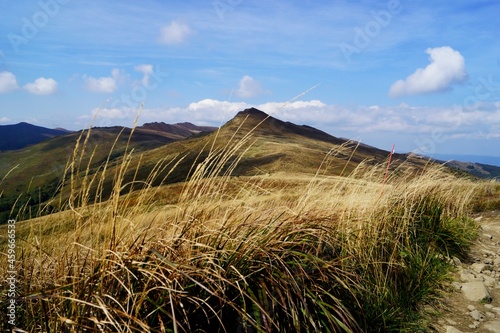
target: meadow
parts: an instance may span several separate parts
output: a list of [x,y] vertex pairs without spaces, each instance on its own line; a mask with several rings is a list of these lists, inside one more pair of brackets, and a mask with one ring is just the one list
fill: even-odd
[[[257,153],[252,131],[243,135],[226,138],[223,145],[209,144],[190,167],[186,181],[168,183],[168,179],[184,166],[182,156],[158,158],[146,177],[139,177],[143,158],[126,147],[120,157],[105,160],[95,173],[89,166],[93,156],[85,148],[89,131],[82,133],[66,166],[60,190],[44,205],[59,208],[45,215],[41,206],[38,216],[16,223],[16,320],[17,332],[409,332],[428,332],[442,308],[441,296],[448,288],[452,257],[464,257],[478,235],[478,225],[470,217],[473,211],[498,208],[499,183],[475,180],[452,173],[447,167],[429,162],[417,169],[405,161],[390,169],[385,182],[387,163],[361,162],[352,167],[349,157],[358,149],[356,145],[333,146],[313,173],[284,165],[270,173],[263,172],[253,175],[234,175],[249,156]],[[0,253],[7,254],[8,245],[6,225],[0,227]],[[338,155],[347,156],[339,173],[334,176],[328,171],[332,164],[339,165]],[[3,327],[11,329],[3,309],[0,315]],[[3,277],[9,269],[8,263],[2,260],[0,270]],[[9,299],[4,291],[1,297],[2,309],[7,307]]]

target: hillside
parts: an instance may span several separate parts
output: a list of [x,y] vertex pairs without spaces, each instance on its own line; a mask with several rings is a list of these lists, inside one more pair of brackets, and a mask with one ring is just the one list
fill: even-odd
[[[121,135],[108,159],[105,150],[113,141],[111,129],[96,129],[78,145],[85,153],[60,150],[63,142],[32,146],[47,159],[37,165],[39,177],[51,158],[75,155],[66,169],[65,186],[59,199],[49,202],[55,208],[43,216],[15,223],[19,254],[18,295],[19,320],[27,330],[44,325],[52,331],[114,331],[120,326],[131,332],[251,332],[428,332],[433,322],[431,315],[445,285],[449,270],[448,259],[465,254],[476,234],[476,225],[464,216],[478,191],[497,199],[500,188],[455,176],[444,167],[413,156],[395,155],[387,183],[382,184],[389,152],[337,138],[314,128],[283,122],[255,109],[249,109],[239,113],[217,131],[210,134],[163,144],[164,136],[151,137],[140,129],[131,137],[129,149],[125,151],[128,135]],[[0,237],[0,252],[7,253],[8,237]],[[0,226],[6,236],[9,225]],[[8,299],[4,297],[0,302],[6,308]]]
[[486,179],[500,179],[500,167],[493,165],[478,163],[460,161],[454,160],[450,160],[452,161],[442,162],[447,164],[448,166],[470,174],[476,177]]
[[[10,198],[19,198],[17,205],[27,205],[16,218],[16,251],[20,253],[17,290],[18,295],[19,321],[28,331],[43,324],[52,331],[113,331],[120,327],[139,332],[234,332],[238,331],[281,332],[405,332],[430,331],[435,308],[423,306],[438,301],[450,267],[443,258],[462,256],[478,233],[475,224],[465,216],[477,192],[497,200],[500,187],[456,176],[448,169],[425,158],[395,154],[387,182],[383,183],[389,152],[335,137],[311,127],[281,121],[253,108],[242,111],[216,132],[173,142],[163,131],[151,129],[101,128],[61,137],[7,155],[21,163],[2,182],[2,190],[15,192]],[[59,190],[57,177],[53,182],[42,181],[63,171],[64,188]],[[0,236],[0,252],[7,253],[10,239]],[[7,234],[11,222],[0,227]],[[0,302],[5,307],[9,299],[4,297]],[[51,201],[51,192],[61,193]],[[28,198],[22,191],[28,187]]]
[[[212,170],[217,174],[229,174],[233,176],[243,176],[283,172],[314,175],[321,168],[320,172],[325,175],[347,175],[357,168],[362,162],[369,166],[385,163],[389,155],[387,151],[337,138],[314,128],[282,121],[256,109],[248,109],[240,112],[217,131],[178,141],[172,140],[172,129],[188,128],[192,132],[207,128],[178,124],[169,126],[158,123],[136,128],[130,143],[129,152],[133,150],[124,178],[125,190],[140,188],[155,169],[156,177],[150,180],[152,186],[183,181],[189,178],[197,165],[206,159],[219,159],[224,165],[218,170]],[[53,195],[64,174],[68,161],[76,158],[79,162],[74,164],[74,171],[99,179],[102,168],[106,163],[107,176],[99,182],[94,182],[94,186],[101,186],[100,199],[106,199],[111,192],[113,181],[112,175],[118,173],[131,129],[125,129],[110,154],[113,143],[121,128],[94,128],[85,147],[86,153],[82,155],[80,151],[73,158],[73,149],[80,133],[75,133],[56,138],[18,151],[0,153],[0,175],[4,176],[15,167],[1,184],[2,200],[0,210],[5,216],[19,195],[32,206],[47,200]],[[403,154],[394,154],[392,170],[403,167],[420,170],[426,166],[427,160],[412,158]],[[177,167],[158,167],[169,163]],[[96,193],[95,188],[89,193]],[[70,194],[62,193],[66,197]],[[181,135],[179,130],[176,135]]]
[[[73,159],[74,149],[79,137],[82,137],[77,155],[83,157],[79,163],[82,169],[88,168],[90,173],[95,173],[109,158],[110,164],[114,163],[123,155],[131,130],[130,128],[110,127],[92,129],[84,151],[82,151],[83,142],[86,137],[87,131],[83,131],[62,135],[22,149],[11,151],[5,151],[0,153],[0,205],[0,215],[1,221],[5,221],[11,209],[19,197],[17,208],[26,203],[33,208],[33,214],[35,214],[37,205],[47,200],[53,196],[62,180],[69,162]],[[159,132],[137,129],[131,139],[129,149],[134,150],[138,153],[175,141]],[[13,216],[17,213],[18,209],[14,209]],[[111,149],[115,143],[115,149]]]
[[52,138],[69,133],[68,131],[60,129],[50,129],[22,122],[14,125],[0,125],[0,151],[21,149],[29,145],[33,145]]

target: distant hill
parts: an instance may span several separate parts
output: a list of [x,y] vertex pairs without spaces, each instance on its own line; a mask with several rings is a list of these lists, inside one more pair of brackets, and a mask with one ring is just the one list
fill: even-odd
[[20,149],[30,145],[36,144],[49,139],[69,133],[68,131],[60,129],[50,129],[30,124],[25,122],[22,122],[14,125],[0,125],[0,151]]
[[500,179],[500,167],[498,166],[483,164],[479,163],[465,162],[452,160],[446,162],[446,166],[447,165],[451,167],[468,173],[474,176],[479,178],[492,179]]
[[176,140],[184,139],[201,133],[209,133],[217,130],[217,127],[203,126],[198,126],[188,122],[172,124],[167,124],[163,122],[153,122],[149,123],[146,123],[138,128],[146,130],[152,130],[165,133],[166,134],[173,139]]
[[447,161],[457,161],[475,163],[495,166],[500,167],[500,157],[496,156],[492,156],[470,155],[466,155],[444,154],[433,154],[431,157],[438,160]]

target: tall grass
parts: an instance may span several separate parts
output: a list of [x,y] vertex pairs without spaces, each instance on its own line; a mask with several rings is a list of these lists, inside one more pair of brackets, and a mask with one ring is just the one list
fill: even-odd
[[[124,182],[125,172],[140,168],[141,158],[126,149],[120,164],[113,168],[106,162],[95,174],[89,171],[90,162],[85,159],[86,138],[82,135],[76,144],[72,160],[68,163],[65,189],[59,192],[61,212],[18,224],[18,327],[27,331],[64,332],[412,332],[429,329],[423,305],[435,305],[449,268],[446,258],[463,254],[476,238],[477,226],[466,216],[478,186],[470,181],[457,178],[434,164],[419,172],[403,165],[390,175],[381,194],[385,164],[373,166],[362,163],[350,174],[337,177],[324,174],[323,169],[342,147],[333,148],[315,175],[290,176],[284,172],[275,176],[231,177],[237,163],[251,144],[251,135],[234,136],[223,145],[211,144],[205,158],[194,164],[186,183],[152,187],[162,171],[175,169],[182,158],[159,161],[148,179],[134,179],[129,183]],[[114,182],[108,198],[102,192],[110,173]],[[7,298],[2,294],[2,308],[6,308]],[[177,197],[167,205],[164,197]],[[7,322],[3,311],[0,317],[4,326]],[[2,238],[2,253],[7,242]]]

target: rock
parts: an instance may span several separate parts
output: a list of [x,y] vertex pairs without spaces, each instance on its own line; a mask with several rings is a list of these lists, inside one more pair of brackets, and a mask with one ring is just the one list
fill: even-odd
[[474,310],[470,312],[470,316],[475,320],[478,321],[482,319],[483,318],[484,318],[483,314],[477,310]]
[[487,275],[483,275],[484,283],[487,287],[493,287],[495,285],[496,281],[496,279],[492,277]]
[[479,327],[480,323],[477,321],[476,320],[473,324],[469,325],[469,328],[475,329]]
[[487,265],[483,263],[475,263],[471,265],[471,269],[476,272],[478,273],[482,273],[486,268]]
[[459,330],[452,326],[445,326],[446,330],[446,333],[463,333],[463,332]]
[[463,270],[460,274],[460,279],[465,282],[469,282],[478,281],[482,282],[482,279],[479,277],[477,277],[468,270]]
[[496,256],[496,253],[490,250],[485,249],[481,249],[481,251],[485,256],[489,256],[494,257]]
[[462,284],[462,291],[464,295],[469,301],[483,302],[489,303],[493,300],[487,288],[483,282],[474,281],[476,282],[468,282]]
[[500,321],[491,321],[484,324],[484,329],[485,329],[490,332],[495,333],[500,333]]
[[473,305],[469,305],[468,304],[467,309],[469,312],[476,310],[476,307]]

